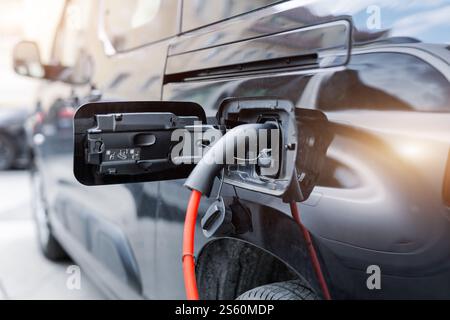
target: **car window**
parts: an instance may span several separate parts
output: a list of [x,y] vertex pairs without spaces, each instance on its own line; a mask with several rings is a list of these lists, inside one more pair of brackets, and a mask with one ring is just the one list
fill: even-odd
[[183,9],[182,28],[183,32],[235,16],[247,12],[282,1],[278,0],[254,0],[250,1],[238,0],[184,0],[183,5]]
[[178,33],[178,14],[179,0],[103,0],[101,8],[102,20],[102,26],[111,44],[116,51],[124,51],[146,44],[174,36]]
[[322,83],[318,100],[318,107],[324,110],[360,109],[385,110],[409,110],[429,112],[450,112],[450,83],[442,73],[423,60],[411,55],[400,53],[370,53],[368,54],[360,54],[352,56],[351,61],[347,69],[335,73]]
[[55,38],[52,56],[53,63],[68,66],[74,66],[79,58],[80,52],[84,47],[87,34],[92,2],[91,0],[72,0],[67,2]]

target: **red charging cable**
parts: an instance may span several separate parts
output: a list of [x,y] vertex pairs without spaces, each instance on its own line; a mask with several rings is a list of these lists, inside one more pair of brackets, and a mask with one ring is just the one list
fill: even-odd
[[194,248],[195,229],[200,201],[202,194],[196,190],[192,190],[192,191],[187,208],[184,227],[183,238],[183,254],[182,258],[183,270],[186,294],[188,300],[199,300],[198,288],[197,287],[195,271]]
[[291,213],[294,219],[300,227],[304,236],[315,273],[320,285],[325,299],[327,300],[331,300],[331,296],[326,282],[322,272],[319,260],[317,254],[313,245],[311,237],[309,232],[307,228],[301,223],[300,216],[296,202],[290,202],[290,207]]
[[[186,294],[188,300],[199,300],[199,296],[198,291],[195,272],[194,245],[196,221],[197,220],[198,210],[202,194],[196,190],[193,189],[188,203],[185,220],[183,236],[183,254],[182,258],[183,270]],[[300,216],[296,202],[291,202],[290,205],[291,212],[294,219],[300,227],[305,239],[314,270],[326,300],[332,300],[324,277],[321,268],[310,234],[306,227],[301,223]]]

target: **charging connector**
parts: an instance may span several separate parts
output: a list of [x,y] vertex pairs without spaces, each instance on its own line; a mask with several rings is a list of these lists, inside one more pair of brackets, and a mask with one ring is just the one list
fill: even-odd
[[[183,241],[183,269],[187,298],[191,300],[199,299],[196,281],[194,255],[194,239],[195,227],[201,195],[210,195],[213,185],[214,179],[225,166],[225,176],[224,181],[232,185],[280,197],[291,204],[292,215],[303,231],[315,272],[322,289],[325,299],[331,299],[309,232],[301,223],[296,203],[306,200],[314,187],[325,156],[326,151],[332,139],[332,135],[325,129],[327,122],[326,116],[318,110],[295,109],[291,102],[285,100],[248,98],[244,100],[232,99],[224,101],[219,110],[219,124],[227,127],[231,124],[232,129],[216,142],[209,149],[192,171],[184,185],[192,190],[186,214]],[[247,143],[246,136],[256,136],[258,146],[261,141],[258,132],[263,129],[268,130],[278,130],[280,139],[275,142],[281,143],[279,158],[273,159],[272,150],[268,148],[260,150],[252,159],[255,163],[247,166],[248,157],[242,158],[235,157],[235,151],[240,148],[245,150]],[[269,174],[267,169],[272,165],[275,160],[279,162],[280,168],[275,175]],[[212,212],[205,217],[204,224],[210,226],[217,222]],[[309,179],[298,179],[296,172],[300,172]],[[228,162],[231,159],[244,162],[236,165]],[[261,136],[268,141],[267,132]],[[240,166],[245,170],[235,170]],[[219,206],[216,210],[226,210]],[[216,225],[214,230],[219,230]]]
[[227,165],[227,155],[232,155],[232,157],[228,156],[228,159],[232,158],[234,159],[235,150],[237,146],[235,142],[238,137],[243,137],[253,135],[261,129],[278,129],[274,124],[269,122],[265,123],[246,124],[238,126],[230,130],[218,141],[209,149],[193,170],[187,179],[184,185],[190,189],[199,191],[203,194],[209,196],[213,185],[214,179],[225,165]]
[[270,129],[274,128],[273,124],[266,123],[260,124],[247,124],[236,127],[229,131],[218,141],[211,147],[195,167],[186,181],[185,186],[192,190],[186,213],[183,238],[183,255],[182,260],[183,266],[183,270],[187,299],[192,300],[198,300],[199,296],[196,281],[195,271],[194,248],[195,228],[200,200],[202,194],[209,196],[213,185],[214,179],[219,173],[226,163],[227,159],[227,154],[234,154],[235,148],[235,139],[240,136],[248,135],[250,131],[257,131],[261,129]]

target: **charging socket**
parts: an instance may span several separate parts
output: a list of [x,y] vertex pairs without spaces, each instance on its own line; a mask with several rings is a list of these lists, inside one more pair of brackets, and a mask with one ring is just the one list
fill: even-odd
[[[217,116],[219,124],[231,129],[243,124],[262,123],[270,124],[272,129],[260,130],[255,141],[250,137],[242,137],[248,141],[238,141],[235,156],[236,164],[227,164],[225,167],[224,182],[247,189],[277,196],[282,196],[288,188],[294,172],[297,143],[295,112],[294,106],[290,101],[271,98],[247,98],[239,99],[231,98],[223,101],[219,109]],[[250,146],[258,151],[247,152]]]

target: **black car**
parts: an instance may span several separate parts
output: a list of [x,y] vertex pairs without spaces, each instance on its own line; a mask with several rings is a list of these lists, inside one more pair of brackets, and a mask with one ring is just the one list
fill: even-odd
[[13,168],[26,168],[30,162],[30,151],[29,144],[26,139],[25,128],[25,123],[29,115],[29,111],[27,109],[17,108],[8,108],[0,108],[0,170],[5,170]]
[[[100,288],[113,298],[184,299],[185,295],[181,263],[183,226],[190,190],[183,185],[190,170],[160,176],[147,165],[147,176],[131,171],[117,178],[120,167],[103,162],[107,152],[93,142],[103,130],[98,115],[109,117],[109,121],[121,121],[127,112],[149,112],[178,102],[200,105],[178,111],[178,116],[195,117],[205,125],[228,127],[270,121],[281,124],[280,105],[291,115],[309,111],[327,118],[329,138],[323,149],[327,151],[319,173],[312,171],[314,182],[299,207],[302,222],[301,226],[291,217],[291,208],[276,192],[282,171],[267,177],[260,166],[250,173],[228,168],[220,194],[230,215],[231,227],[208,238],[201,221],[219,190],[220,179],[216,179],[210,198],[201,199],[195,244],[196,273],[200,299],[273,298],[307,299],[328,297],[322,284],[326,284],[332,299],[450,298],[450,45],[450,1],[294,1],[175,0],[121,1],[68,0],[53,40],[51,64],[42,64],[36,44],[24,41],[15,48],[15,70],[20,74],[48,80],[40,95],[44,112],[35,128],[33,173],[35,214],[43,253],[52,260],[69,255]],[[150,148],[157,140],[162,151],[167,149],[167,141],[148,136],[138,144]],[[92,186],[82,185],[74,176],[90,176]],[[75,115],[85,129],[75,132],[71,120]],[[303,190],[309,187],[304,175],[295,176]],[[128,148],[122,159],[137,164]],[[318,261],[311,258],[310,233]],[[285,150],[299,150],[301,143],[284,146]],[[153,114],[147,119],[156,126],[172,122],[156,122]],[[88,129],[91,135],[92,149],[88,149]],[[273,193],[265,192],[272,181]],[[302,141],[312,147],[316,140]],[[149,105],[161,100],[157,109]],[[111,140],[120,150],[119,140]]]

